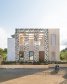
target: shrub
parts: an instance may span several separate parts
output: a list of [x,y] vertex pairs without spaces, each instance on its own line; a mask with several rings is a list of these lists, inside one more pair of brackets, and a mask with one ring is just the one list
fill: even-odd
[[16,64],[16,61],[2,61],[1,64]]

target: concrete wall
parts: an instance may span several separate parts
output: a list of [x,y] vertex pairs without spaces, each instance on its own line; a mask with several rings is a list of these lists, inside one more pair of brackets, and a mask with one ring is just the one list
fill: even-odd
[[8,49],[7,53],[8,51],[7,57],[7,61],[15,61],[15,38],[8,38]]
[[[59,40],[60,42],[59,35],[59,29],[49,29],[48,32],[49,44],[48,48],[49,46],[49,59],[50,61],[59,61],[60,60],[59,51],[60,47],[59,49],[60,45],[59,42],[60,44]],[[51,34],[55,34],[56,36],[56,45],[52,46],[51,43]],[[53,52],[55,52],[55,59],[53,60],[52,53]]]

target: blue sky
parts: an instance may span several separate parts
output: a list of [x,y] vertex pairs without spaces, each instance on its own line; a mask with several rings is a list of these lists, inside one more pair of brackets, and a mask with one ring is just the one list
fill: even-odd
[[67,0],[0,0],[0,41],[1,39],[0,43],[0,47],[3,48],[7,47],[7,38],[11,36],[13,33],[14,35],[15,29],[16,28],[35,28],[33,27],[38,28],[59,28],[60,30],[60,34],[61,38],[60,36],[61,49],[65,48],[67,44]]

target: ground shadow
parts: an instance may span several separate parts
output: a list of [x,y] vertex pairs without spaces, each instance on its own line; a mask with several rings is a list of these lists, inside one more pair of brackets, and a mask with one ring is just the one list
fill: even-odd
[[59,84],[67,84],[67,80],[64,80],[64,81]]
[[63,78],[67,79],[67,72],[63,77]]
[[48,69],[40,68],[16,68],[14,69],[0,69],[0,82],[2,82],[6,81],[20,77],[24,77],[25,76],[34,74],[40,72],[47,70]]
[[59,84],[67,84],[67,70],[66,73],[63,77],[65,80]]
[[50,74],[53,75],[57,75],[59,71],[58,72],[54,70],[56,69],[54,68],[49,68],[51,69],[50,72],[51,70]]
[[65,73],[63,76],[64,79],[66,79],[59,84],[67,84],[67,67],[65,68],[61,68],[64,69]]
[[59,73],[54,70],[50,72],[51,75],[55,75]]

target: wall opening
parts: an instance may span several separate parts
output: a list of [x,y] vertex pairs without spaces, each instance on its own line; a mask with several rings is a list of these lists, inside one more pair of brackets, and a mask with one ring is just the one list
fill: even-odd
[[44,51],[39,51],[39,60],[40,62],[44,62]]
[[29,61],[33,61],[34,59],[34,51],[29,51]]
[[24,59],[24,51],[19,51],[19,60],[23,61]]

